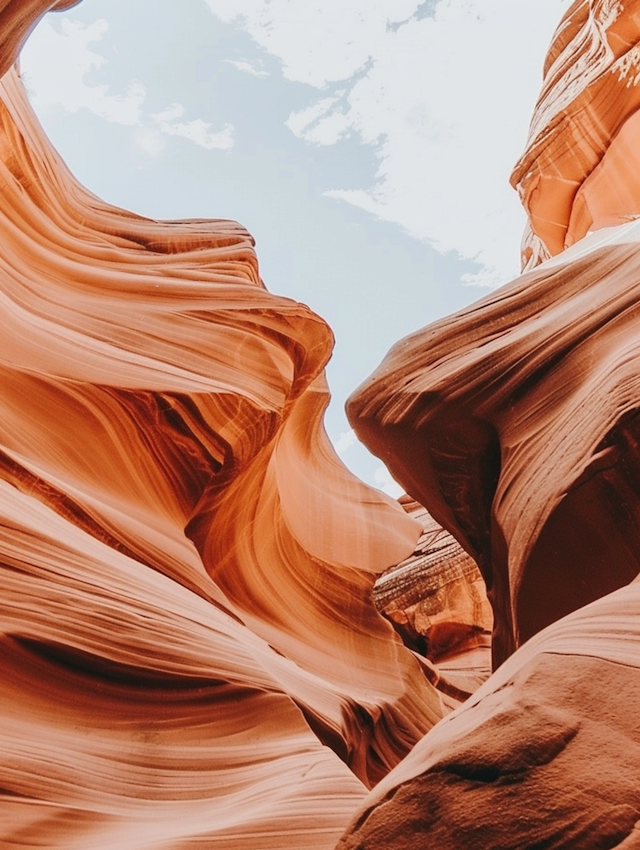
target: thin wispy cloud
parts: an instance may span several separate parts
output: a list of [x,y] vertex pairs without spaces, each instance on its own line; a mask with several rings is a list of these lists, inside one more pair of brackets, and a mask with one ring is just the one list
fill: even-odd
[[215,16],[225,21],[243,27],[261,47],[280,60],[284,78],[322,88],[329,82],[348,80],[360,69],[364,68],[385,40],[389,23],[397,23],[405,20],[413,14],[420,3],[415,0],[394,0],[393,5],[386,0],[323,0],[308,0],[304,3],[294,3],[289,0],[203,0]]
[[180,137],[208,150],[228,150],[234,146],[234,128],[229,122],[218,128],[201,118],[186,119],[184,105],[173,103],[160,112],[150,113],[144,108],[148,89],[143,83],[132,79],[124,93],[113,93],[108,85],[93,85],[84,78],[89,74],[104,67],[108,61],[89,46],[101,40],[108,30],[108,22],[102,18],[88,25],[62,17],[57,28],[46,19],[35,30],[24,49],[21,58],[25,83],[34,106],[39,110],[56,107],[72,113],[84,108],[106,121],[134,127],[133,141],[137,148],[150,156],[155,156],[166,150],[167,136]]
[[320,145],[329,145],[334,144],[341,138],[347,135],[350,129],[349,117],[345,110],[340,108],[341,100],[343,103],[346,90],[342,90],[331,96],[316,101],[303,109],[292,113],[285,123],[292,133],[310,142]]
[[371,185],[336,186],[326,194],[359,207],[379,218],[397,224],[414,237],[429,242],[443,254],[452,251],[479,264],[479,274],[466,277],[466,282],[496,286],[518,272],[520,239],[525,220],[517,198],[507,179],[524,146],[530,116],[541,81],[541,69],[548,42],[569,0],[397,0],[391,5],[385,0],[328,0],[295,5],[287,0],[204,0],[216,16],[245,28],[259,46],[280,60],[284,77],[311,86],[308,105],[292,113],[286,125],[296,135],[314,145],[334,145],[349,136],[374,150],[379,165]]
[[160,113],[151,113],[149,117],[156,124],[160,131],[169,135],[178,136],[189,140],[200,146],[210,150],[215,149],[228,150],[234,146],[234,127],[228,123],[224,125],[223,129],[218,131],[213,130],[211,124],[201,119],[197,119],[186,121],[180,120],[186,111],[180,103],[174,103]]
[[160,130],[150,126],[140,126],[135,129],[133,136],[133,140],[136,147],[149,156],[152,157],[160,155],[166,148],[167,142],[166,138]]
[[23,52],[21,59],[26,83],[31,97],[38,109],[59,105],[70,113],[85,108],[107,121],[128,125],[140,124],[142,116],[142,108],[146,95],[146,88],[140,81],[132,80],[126,91],[120,94],[110,93],[108,85],[90,85],[84,79],[86,74],[106,65],[106,59],[90,49],[89,45],[100,40],[108,30],[108,22],[101,18],[88,26],[62,17],[59,30],[46,20],[34,31]]

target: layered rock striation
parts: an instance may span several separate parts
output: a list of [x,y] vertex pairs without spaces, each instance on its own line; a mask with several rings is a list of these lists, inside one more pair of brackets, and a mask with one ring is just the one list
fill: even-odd
[[397,344],[379,369],[350,402],[351,421],[363,440],[387,462],[395,478],[444,525],[476,560],[484,576],[495,615],[493,650],[496,665],[545,625],[632,580],[640,570],[638,543],[637,411],[640,394],[637,365],[638,250],[634,244],[595,248],[583,257],[540,267],[467,309]]
[[423,524],[423,531],[411,556],[385,571],[373,585],[373,598],[377,608],[387,617],[406,644],[432,664],[424,664],[430,681],[456,706],[470,696],[489,675],[492,617],[483,579],[475,562],[453,537],[433,520],[423,506],[403,495],[399,500],[406,511]]
[[567,11],[553,38],[544,66],[543,88],[535,108],[525,152],[513,170],[511,182],[518,191],[529,218],[529,228],[523,243],[523,263],[526,269],[574,244],[590,231],[635,219],[640,207],[640,187],[637,146],[640,98],[640,13],[636,3],[619,0],[576,0]]

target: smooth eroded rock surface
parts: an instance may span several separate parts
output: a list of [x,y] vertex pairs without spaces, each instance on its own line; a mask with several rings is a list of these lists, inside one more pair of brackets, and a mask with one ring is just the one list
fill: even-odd
[[[29,106],[13,62],[40,15],[75,3],[0,2],[0,710],[0,847],[60,850],[238,850],[365,850],[609,850],[640,849],[640,583],[640,367],[640,185],[636,176],[640,77],[640,2],[578,0],[568,9],[552,44],[527,149],[513,175],[531,219],[523,256],[529,273],[466,309],[400,342],[348,404],[354,428],[419,503],[412,512],[355,479],[339,461],[321,425],[329,395],[323,372],[334,343],[328,326],[305,305],[268,293],[260,277],[252,237],[232,220],[156,222],[105,204],[78,184],[45,138]],[[477,651],[486,655],[488,614],[477,564],[493,609],[493,675],[482,684]],[[422,640],[430,661],[405,647],[377,609],[406,625],[409,643]]]
[[457,538],[478,563],[484,575],[495,616],[493,655],[497,664],[543,626],[632,580],[638,574],[639,464],[636,410],[640,409],[638,284],[640,269],[636,223],[617,234],[622,244],[584,246],[583,256],[543,265],[470,307],[397,343],[374,375],[350,398],[349,413],[356,432],[389,466],[395,478]]

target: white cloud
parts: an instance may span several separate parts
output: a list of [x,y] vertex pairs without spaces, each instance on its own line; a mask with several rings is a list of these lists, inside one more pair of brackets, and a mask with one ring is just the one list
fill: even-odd
[[404,493],[404,491],[391,476],[389,472],[385,466],[381,465],[375,469],[374,476],[375,486],[393,498],[397,498]]
[[174,103],[159,113],[153,113],[149,116],[156,124],[162,133],[169,135],[178,136],[189,140],[200,146],[210,150],[215,149],[228,150],[234,146],[234,126],[228,123],[219,131],[212,131],[211,124],[199,119],[188,121],[181,121],[177,120],[184,114],[184,107],[178,103]]
[[214,14],[224,21],[237,23],[247,31],[259,45],[282,61],[283,73],[286,78],[321,88],[329,81],[346,80],[366,64],[385,38],[388,22],[397,23],[410,17],[420,4],[420,0],[394,0],[393,5],[385,0],[307,0],[303,3],[289,0],[204,0]]
[[[226,21],[237,21],[262,47],[281,60],[284,76],[322,90],[322,98],[310,94],[310,104],[291,115],[287,123],[292,132],[314,144],[333,145],[349,133],[374,149],[379,163],[373,186],[339,186],[327,194],[357,206],[382,219],[397,223],[414,237],[431,242],[440,252],[454,251],[481,264],[482,272],[466,282],[493,284],[503,282],[518,272],[520,239],[525,220],[517,198],[507,179],[524,146],[530,116],[541,82],[541,69],[549,40],[570,0],[429,0],[397,0],[391,9],[387,0],[328,0],[298,4],[285,0],[204,0],[214,13]],[[331,91],[337,82],[342,92]]]
[[185,108],[181,103],[174,102],[160,112],[151,114],[151,118],[155,121],[161,124],[164,123],[171,123],[176,121],[184,115]]
[[26,86],[35,108],[39,110],[60,106],[66,111],[73,112],[86,108],[104,120],[134,127],[133,143],[148,156],[155,156],[166,150],[166,136],[180,137],[208,150],[229,150],[234,144],[234,127],[226,122],[221,130],[213,130],[212,125],[201,118],[182,120],[185,110],[181,104],[175,102],[160,112],[148,114],[143,109],[146,96],[146,87],[138,81],[131,81],[124,94],[112,94],[108,85],[90,85],[84,78],[90,72],[103,68],[107,63],[106,59],[89,48],[89,44],[100,41],[108,31],[108,21],[100,19],[91,24],[85,24],[60,15],[57,29],[46,18],[36,28],[21,53],[21,65]]
[[285,124],[294,134],[319,145],[331,145],[348,132],[350,126],[348,116],[336,107],[346,93],[342,91],[333,96],[320,99],[311,105],[290,115]]
[[358,440],[353,429],[347,430],[349,431],[341,432],[338,439],[334,443],[334,448],[339,455],[344,454],[348,449],[357,444]]
[[36,107],[40,109],[60,104],[67,112],[75,112],[82,108],[86,108],[105,120],[126,125],[135,125],[139,123],[146,94],[144,84],[132,80],[124,94],[111,94],[107,85],[88,85],[83,78],[88,72],[102,67],[106,62],[105,58],[92,51],[89,44],[100,40],[108,30],[108,22],[102,18],[87,26],[62,17],[59,31],[47,20],[42,21],[32,34],[23,51],[21,61],[28,89]]

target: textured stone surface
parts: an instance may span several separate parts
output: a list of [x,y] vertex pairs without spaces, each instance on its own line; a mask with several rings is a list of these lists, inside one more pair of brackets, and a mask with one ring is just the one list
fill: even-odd
[[527,150],[513,174],[532,222],[523,253],[527,274],[466,309],[399,342],[371,378],[351,398],[348,411],[356,432],[388,464],[395,477],[479,563],[494,611],[493,655],[496,671],[463,706],[441,721],[371,793],[340,843],[339,850],[416,850],[431,846],[444,850],[637,850],[640,846],[640,728],[636,711],[640,692],[640,377],[640,194],[637,183],[640,3],[592,0],[573,3],[556,33],[546,65],[545,86],[536,110]]
[[[640,570],[638,539],[638,457],[635,410],[640,406],[638,310],[640,258],[636,243],[598,247],[595,241],[585,256],[544,265],[465,310],[407,338],[393,348],[379,369],[349,402],[351,421],[362,439],[387,462],[394,476],[476,559],[484,575],[495,615],[494,656],[498,663],[536,631],[569,612],[630,581]],[[632,225],[617,235],[626,240],[637,238]]]
[[530,229],[524,240],[523,263],[528,268],[568,247],[593,230],[627,221],[637,216],[640,205],[639,157],[637,140],[640,133],[640,9],[637,3],[618,0],[576,0],[566,12],[551,44],[544,67],[544,84],[533,116],[526,150],[514,170],[511,178],[529,215]]
[[636,708],[640,694],[640,538],[640,333],[638,304],[640,300],[640,193],[637,186],[639,2],[574,2],[557,31],[545,67],[545,85],[535,113],[527,150],[513,173],[532,223],[524,247],[524,263],[531,271],[476,304],[399,342],[376,372],[353,396],[348,407],[355,430],[389,464],[394,476],[475,558],[484,576],[494,612],[493,657],[498,671],[461,707],[440,722],[372,792],[339,845],[342,850],[416,850],[432,846],[447,850],[599,850],[640,848],[640,731]]
[[467,703],[440,723],[372,793],[364,809],[338,846],[339,850],[419,850],[430,846],[451,850],[473,847],[479,850],[612,850],[633,850],[640,846],[640,798],[637,787],[640,768],[640,724],[636,708],[640,694],[640,584],[634,583],[549,627],[512,656]]
[[[528,258],[530,265],[582,239],[572,248],[475,304],[401,341],[349,402],[350,419],[358,435],[388,463],[395,477],[476,559],[485,578],[495,615],[493,654],[497,663],[543,626],[630,581],[640,570],[638,539],[638,411],[640,407],[637,315],[639,254],[636,218],[640,213],[640,191],[636,193],[633,160],[623,153],[609,160],[623,139],[635,149],[635,118],[640,89],[637,65],[640,36],[640,4],[594,1],[573,3],[558,29],[547,58],[545,85],[534,116],[528,147],[514,173],[534,230],[544,249]],[[630,192],[624,204],[616,192],[621,185]],[[629,224],[610,227],[611,221],[631,220]]]
[[404,496],[399,501],[407,512],[422,524],[423,531],[411,556],[383,573],[373,585],[373,597],[377,608],[387,617],[406,644],[432,663],[426,669],[436,687],[458,704],[474,692],[490,673],[490,655],[492,616],[483,579],[476,564],[452,536],[435,522],[421,505]]

